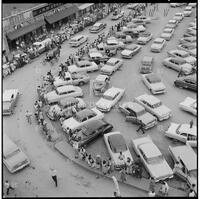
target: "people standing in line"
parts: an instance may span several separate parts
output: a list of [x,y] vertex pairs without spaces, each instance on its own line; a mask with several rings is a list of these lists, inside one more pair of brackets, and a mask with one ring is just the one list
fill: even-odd
[[6,193],[8,197],[10,189],[13,190],[14,190],[14,186],[13,188],[10,183],[8,181],[7,179],[4,184],[6,189]]
[[31,117],[32,117],[32,113],[27,110],[25,115],[27,119],[27,122],[30,124],[32,124]]
[[57,171],[55,169],[51,168],[50,167],[51,176],[54,182],[56,187],[58,186],[57,177]]

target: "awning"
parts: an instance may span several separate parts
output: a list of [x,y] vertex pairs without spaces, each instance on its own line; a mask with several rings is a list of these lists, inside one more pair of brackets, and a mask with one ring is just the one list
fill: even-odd
[[95,3],[86,3],[78,7],[80,9],[78,10],[83,10],[93,5]]
[[78,12],[78,7],[75,5],[73,5],[66,9],[56,13],[50,16],[45,17],[45,18],[49,24],[55,23],[56,22],[69,16],[77,12]]
[[39,20],[41,21],[36,21],[35,23],[28,25],[14,31],[7,34],[8,39],[13,40],[19,38],[19,37],[24,35],[35,30],[44,25],[45,25],[45,21],[43,20]]

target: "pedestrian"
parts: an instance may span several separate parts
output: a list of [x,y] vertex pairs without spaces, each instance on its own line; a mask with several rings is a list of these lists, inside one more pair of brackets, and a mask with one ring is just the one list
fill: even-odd
[[196,197],[194,190],[190,189],[188,196],[189,197]]
[[139,155],[137,155],[137,157],[135,161],[135,164],[139,166],[140,167],[142,167],[142,163],[141,159]]
[[14,190],[14,186],[13,188],[10,183],[9,183],[7,179],[4,184],[6,189],[6,194],[9,195],[10,188],[12,190]]
[[155,179],[152,177],[150,177],[149,190],[149,192],[155,192]]
[[109,174],[113,172],[114,170],[114,162],[110,157],[108,161],[107,160],[108,164],[108,172]]
[[193,120],[193,118],[190,122],[190,128],[194,127],[193,126],[193,122],[194,124]]
[[140,120],[140,125],[138,129],[135,131],[139,132],[139,130],[141,130],[143,135],[144,133],[145,135],[144,126],[145,126],[143,122]]
[[39,111],[39,124],[42,125],[43,125],[44,119],[42,111]]
[[114,193],[113,191],[114,197],[123,197],[119,194],[117,194],[119,193],[115,191]]
[[86,156],[87,152],[86,154],[86,151],[84,147],[81,147],[80,152],[82,160],[85,160]]
[[107,161],[105,160],[103,160],[102,163],[102,172],[105,176],[108,172]]
[[51,176],[54,182],[55,182],[55,186],[57,187],[58,186],[57,179],[57,171],[55,169],[51,168],[50,167]]
[[39,109],[40,108],[42,108],[43,104],[41,100],[38,100]]
[[137,178],[142,178],[142,167],[141,167],[137,165],[136,169],[135,170],[135,174]]
[[123,152],[121,150],[118,158],[120,161],[121,159],[122,164],[126,163],[125,162],[125,155],[121,153]]
[[120,178],[122,182],[125,182],[126,180],[126,175],[125,168],[122,168],[119,173],[120,173]]
[[[101,169],[102,165],[102,159],[100,155],[96,155],[95,164],[96,169]],[[101,177],[100,176],[98,172],[98,175],[95,177],[97,178]]]
[[148,197],[156,197],[156,195],[155,191],[149,191],[148,193]]
[[32,113],[27,110],[25,115],[27,119],[27,122],[30,124],[32,124],[31,120],[32,114]]
[[78,151],[79,145],[77,141],[73,141],[72,146],[75,152],[75,159],[78,159],[79,154]]
[[129,158],[131,157],[127,157],[126,164],[126,174],[130,175],[132,172],[132,167],[133,161]]
[[167,183],[163,181],[160,183],[162,184],[158,192],[159,195],[162,196],[167,196],[168,194],[169,187]]
[[89,166],[93,168],[95,166],[95,162],[90,153],[88,157],[88,162]]

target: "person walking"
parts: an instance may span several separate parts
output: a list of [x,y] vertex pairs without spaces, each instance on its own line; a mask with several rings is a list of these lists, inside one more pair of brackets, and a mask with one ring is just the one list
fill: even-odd
[[31,120],[32,114],[32,113],[27,110],[25,115],[27,119],[27,122],[30,124],[32,124]]
[[125,182],[126,180],[126,175],[125,168],[122,168],[119,173],[120,173],[120,178],[122,182]]
[[14,189],[8,181],[7,179],[4,184],[6,189],[6,194],[9,195],[10,188],[12,190],[14,190]]
[[193,126],[193,122],[194,124],[193,120],[193,118],[190,122],[190,128],[194,127]]
[[108,172],[109,174],[113,172],[114,170],[114,162],[110,157],[108,161],[108,165],[109,169],[108,167]]
[[123,152],[121,151],[120,150],[120,154],[118,158],[120,161],[121,159],[122,164],[124,164],[125,160],[125,155],[121,153]]
[[141,122],[143,121],[140,121],[140,125],[139,128],[135,131],[139,132],[141,129],[143,135],[144,133],[145,135],[144,127],[145,125]]
[[126,164],[126,172],[129,176],[132,172],[132,167],[133,161],[129,158],[131,157],[127,157]]
[[57,179],[57,171],[55,169],[51,168],[50,167],[51,176],[54,182],[55,182],[55,186],[57,187],[58,186]]

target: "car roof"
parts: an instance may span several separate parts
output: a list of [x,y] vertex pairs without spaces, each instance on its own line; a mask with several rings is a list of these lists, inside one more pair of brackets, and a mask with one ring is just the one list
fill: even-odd
[[191,129],[189,124],[182,124],[179,129],[178,131],[181,133],[185,133],[193,135],[197,135],[197,127],[193,125],[193,126]]
[[107,90],[104,94],[104,95],[108,96],[113,97],[120,91],[119,88],[113,87],[111,87],[111,88]]
[[144,152],[146,157],[149,158],[156,157],[162,155],[160,151],[156,145],[152,142],[146,142],[148,143],[144,143],[140,145],[139,144],[139,148]]
[[157,38],[153,41],[159,42],[163,42],[165,40],[162,38]]
[[152,95],[144,94],[143,96],[142,94],[142,99],[143,99],[148,102],[148,103],[152,105],[160,102],[160,100],[154,96]]
[[183,76],[178,78],[181,79],[191,79],[191,80],[196,82],[196,74],[191,74],[193,75],[189,75],[185,77]]
[[95,80],[100,81],[105,81],[106,77],[107,78],[109,77],[105,75],[101,75],[101,74],[97,76]]
[[154,73],[149,73],[151,74],[148,74],[145,76],[147,80],[148,79],[150,82],[154,82],[156,80],[160,80],[159,76],[158,75]]
[[107,62],[114,64],[116,61],[122,61],[120,59],[112,57],[113,58],[110,58]]
[[189,53],[183,50],[175,49],[176,50],[172,50],[172,52],[178,52],[179,54],[185,56],[183,55],[189,54]]
[[71,38],[72,39],[75,40],[73,39],[78,39],[84,36],[85,35],[77,35]]
[[87,117],[92,114],[93,116],[94,112],[92,110],[88,109],[83,109],[85,110],[82,110],[76,113],[77,116],[82,119],[82,118]]
[[137,112],[137,113],[142,111],[146,109],[145,108],[139,104],[134,102],[127,102],[125,106],[126,107],[130,108],[136,112]]
[[136,44],[130,44],[125,47],[125,48],[130,49],[134,49],[139,46]]
[[168,21],[170,22],[176,22],[176,20],[172,19],[170,20]]
[[9,90],[5,90],[3,94],[3,102],[10,101],[11,101],[11,98],[12,94],[16,92],[18,90],[16,89],[7,89]]
[[103,23],[100,22],[98,22],[93,25],[94,26],[99,26]]
[[94,131],[100,127],[106,124],[107,123],[102,120],[93,120],[89,122],[82,127],[86,129],[84,130],[90,131],[90,132]]
[[103,57],[102,53],[101,53],[97,51],[94,51],[89,53],[90,57]]
[[90,64],[91,62],[87,60],[81,60],[83,61],[79,61],[78,60],[77,65],[85,64],[89,64],[88,63]]
[[76,88],[72,85],[67,85],[63,86],[56,88],[58,92],[64,92],[62,91],[68,92],[66,91],[76,90],[73,88]]
[[153,57],[148,56],[144,56],[142,60],[146,62],[151,62],[153,59]]
[[79,102],[79,100],[73,97],[69,97],[67,98],[61,99],[59,103],[60,105],[64,107],[64,106],[68,105],[72,104],[71,105],[76,103],[77,105]]

